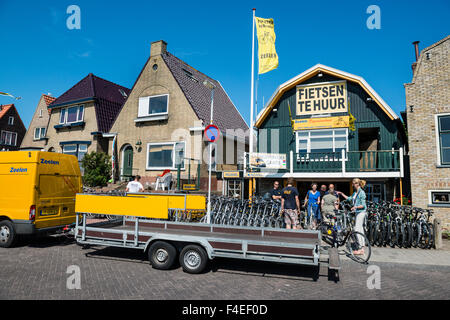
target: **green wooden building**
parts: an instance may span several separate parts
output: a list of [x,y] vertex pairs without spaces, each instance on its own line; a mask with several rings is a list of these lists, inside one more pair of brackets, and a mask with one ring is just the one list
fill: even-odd
[[366,179],[369,200],[391,199],[399,195],[404,186],[404,147],[406,139],[404,128],[400,118],[363,78],[337,69],[318,64],[279,86],[257,118],[255,125],[258,131],[257,153],[251,157],[246,156],[245,177],[251,180],[250,187],[261,195],[270,189],[274,180],[285,180],[290,177],[295,178],[301,194],[305,194],[311,183],[327,184],[334,183],[340,191],[351,192],[351,179],[356,178]]

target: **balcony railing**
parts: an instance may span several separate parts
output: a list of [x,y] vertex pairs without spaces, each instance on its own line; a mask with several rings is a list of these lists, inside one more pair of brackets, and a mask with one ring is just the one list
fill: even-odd
[[[286,153],[286,169],[275,170],[279,173],[315,173],[338,172],[403,172],[403,149],[398,150],[358,151],[353,151],[310,153]],[[259,169],[252,168],[252,171],[269,172],[274,170],[268,170],[263,168]],[[246,167],[247,171],[250,169],[248,163],[248,153],[246,156]]]

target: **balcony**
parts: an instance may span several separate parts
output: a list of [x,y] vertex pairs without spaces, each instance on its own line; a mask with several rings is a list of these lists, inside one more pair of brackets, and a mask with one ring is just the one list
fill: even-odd
[[295,153],[291,152],[286,154],[286,169],[249,168],[249,157],[246,153],[245,162],[245,171],[244,173],[246,177],[306,177],[345,177],[387,178],[391,177],[400,178],[404,176],[403,167],[403,148],[398,150],[364,151],[352,151],[313,153]]

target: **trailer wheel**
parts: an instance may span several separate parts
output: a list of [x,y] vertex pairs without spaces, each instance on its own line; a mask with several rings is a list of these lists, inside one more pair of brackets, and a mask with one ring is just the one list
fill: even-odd
[[17,238],[16,235],[13,224],[8,220],[3,220],[5,221],[0,221],[0,247],[8,248],[12,246]]
[[182,250],[180,254],[179,260],[180,264],[185,272],[193,274],[197,274],[202,272],[205,268],[208,261],[207,255],[205,251],[201,246],[195,245],[186,245]]
[[161,241],[155,241],[150,247],[148,253],[150,262],[153,268],[157,269],[166,270],[173,266],[176,259],[177,250],[174,246],[167,242]]

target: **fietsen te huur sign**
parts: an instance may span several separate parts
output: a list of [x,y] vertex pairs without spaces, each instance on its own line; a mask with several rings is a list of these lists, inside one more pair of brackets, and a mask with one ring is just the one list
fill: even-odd
[[339,113],[343,113],[348,112],[347,95],[347,90],[346,81],[337,81],[337,82],[315,83],[317,84],[298,85],[296,88],[296,115],[299,116],[320,114]]

